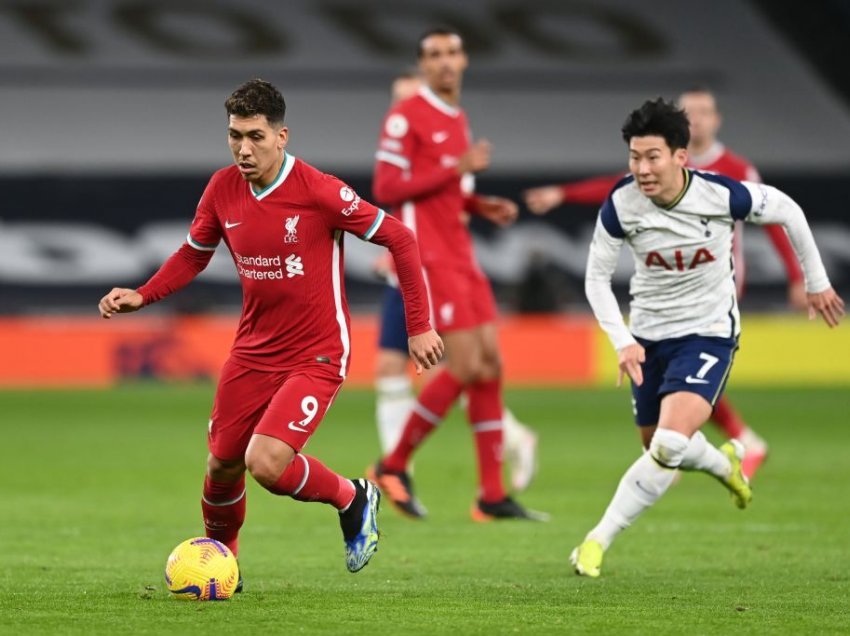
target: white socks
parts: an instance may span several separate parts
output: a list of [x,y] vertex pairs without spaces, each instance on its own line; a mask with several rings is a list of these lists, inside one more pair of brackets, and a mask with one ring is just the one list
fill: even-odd
[[511,448],[515,448],[526,440],[530,432],[526,426],[519,422],[511,411],[505,406],[503,409],[503,415],[502,419],[503,425],[503,442],[506,450]]
[[691,438],[679,468],[688,471],[701,471],[706,472],[720,479],[724,479],[728,477],[731,471],[731,466],[727,457],[707,440],[701,431],[697,431]]
[[379,437],[383,454],[387,454],[393,450],[399,441],[408,417],[415,403],[410,379],[405,375],[379,378],[376,382],[376,415]]
[[642,454],[624,474],[610,503],[598,525],[589,532],[586,539],[598,541],[604,549],[608,548],[616,535],[633,523],[643,511],[654,504],[667,490],[675,478],[676,471],[687,451],[690,439],[683,434],[667,429],[657,429],[652,439],[649,451]]

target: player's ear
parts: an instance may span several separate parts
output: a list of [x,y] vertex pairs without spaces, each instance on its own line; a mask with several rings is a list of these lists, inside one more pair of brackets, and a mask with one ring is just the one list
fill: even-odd
[[674,151],[673,156],[675,162],[678,166],[683,167],[687,164],[688,160],[688,153],[686,148],[679,148]]
[[278,138],[277,142],[278,148],[282,151],[286,147],[288,140],[288,128],[284,126],[280,128],[278,134]]

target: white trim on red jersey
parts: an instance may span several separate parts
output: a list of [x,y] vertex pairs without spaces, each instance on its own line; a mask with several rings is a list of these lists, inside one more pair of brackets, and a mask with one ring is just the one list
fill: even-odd
[[350,351],[350,346],[348,329],[342,303],[342,289],[340,269],[340,243],[342,235],[342,230],[334,230],[334,242],[332,256],[332,284],[336,314],[336,318],[340,328],[340,338],[343,349],[342,355],[340,359],[340,367],[339,374],[342,378],[346,378],[346,368]]
[[283,160],[280,171],[274,181],[269,186],[256,193],[253,187],[249,182],[248,186],[251,193],[258,201],[265,198],[283,184],[292,170],[297,159],[284,151]]
[[689,154],[688,165],[694,168],[699,169],[712,164],[719,160],[722,155],[727,151],[725,147],[720,141],[715,141],[705,152],[699,155],[693,154]]
[[410,166],[410,160],[400,155],[383,150],[378,150],[375,155],[376,160],[385,162],[398,167],[403,170],[409,170]]
[[386,216],[386,212],[382,209],[378,209],[378,213],[375,218],[371,226],[361,238],[366,241],[371,241],[371,240],[382,224]]
[[447,103],[438,96],[427,86],[422,86],[417,93],[426,100],[433,107],[451,117],[458,117],[462,113],[460,109]]
[[192,238],[190,232],[186,238],[186,242],[192,247],[197,250],[202,251],[209,251],[213,252],[217,249],[217,245],[206,245],[198,242]]

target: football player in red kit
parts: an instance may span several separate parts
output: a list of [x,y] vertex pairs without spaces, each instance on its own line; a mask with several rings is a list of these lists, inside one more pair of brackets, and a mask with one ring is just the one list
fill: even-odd
[[223,240],[232,255],[243,291],[242,315],[231,353],[222,370],[209,423],[207,473],[203,488],[202,507],[206,534],[238,552],[238,534],[245,518],[245,470],[270,492],[299,500],[328,503],[339,511],[348,569],[354,573],[366,565],[378,547],[377,515],[380,496],[374,485],[363,479],[345,479],[302,450],[329,409],[348,371],[350,348],[349,314],[343,286],[343,232],[389,247],[394,258],[405,304],[410,351],[419,371],[437,363],[442,354],[442,342],[430,325],[428,300],[415,238],[400,222],[364,200],[337,178],[323,173],[287,152],[288,129],[284,126],[285,102],[278,89],[263,80],[251,80],[237,89],[226,101],[229,143],[235,164],[213,174],[199,203],[185,244],[139,289],[115,288],[99,301],[102,317],[138,310],[184,287],[207,266],[218,244]]
[[[740,181],[761,181],[759,174],[751,163],[731,151],[716,138],[722,122],[713,93],[705,88],[693,88],[679,95],[678,106],[687,113],[690,129],[690,141],[688,147],[688,166],[701,171],[716,173]],[[533,188],[525,192],[525,203],[534,214],[543,214],[563,203],[602,205],[614,186],[623,178],[620,174],[557,185]],[[749,427],[724,395],[716,404],[711,419],[729,438],[741,441],[747,449],[742,470],[750,479],[767,456],[767,443]],[[806,293],[801,269],[789,240],[783,228],[777,225],[764,225],[763,227],[785,267],[788,279],[788,298],[792,307],[803,310],[806,306]],[[743,294],[745,275],[742,239],[743,223],[737,223],[733,243],[738,297]]]
[[445,339],[447,363],[421,391],[395,447],[370,470],[384,492],[400,511],[413,518],[423,518],[427,512],[415,496],[408,466],[412,454],[440,422],[463,391],[468,396],[467,416],[473,431],[479,470],[479,491],[471,513],[476,521],[504,518],[535,519],[540,516],[525,509],[507,494],[502,477],[503,417],[500,357],[495,326],[497,311],[490,284],[476,262],[470,233],[463,216],[464,210],[503,225],[512,222],[517,216],[517,204],[503,198],[474,195],[474,174],[489,167],[491,147],[485,140],[472,141],[465,112],[459,106],[462,78],[468,62],[460,34],[452,28],[434,28],[420,37],[418,51],[419,69],[425,84],[415,96],[394,103],[384,120],[377,156],[372,190],[378,200],[393,206],[394,212],[417,236],[436,328]]

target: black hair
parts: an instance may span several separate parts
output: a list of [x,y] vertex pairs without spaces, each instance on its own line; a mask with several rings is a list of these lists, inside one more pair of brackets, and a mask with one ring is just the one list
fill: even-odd
[[654,100],[648,100],[638,109],[629,114],[623,125],[622,130],[623,139],[628,144],[633,137],[656,136],[663,137],[668,146],[672,150],[686,148],[690,140],[689,123],[685,113],[673,104],[665,101],[660,97]]
[[286,107],[282,94],[270,83],[260,79],[253,79],[246,82],[236,89],[225,102],[225,106],[228,116],[233,115],[241,117],[251,117],[264,114],[271,125],[283,126]]
[[419,36],[417,46],[417,58],[421,58],[424,53],[424,48],[423,48],[425,40],[434,35],[447,36],[457,36],[461,41],[462,46],[463,44],[463,37],[459,31],[455,28],[447,25],[437,25],[426,30]]

